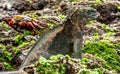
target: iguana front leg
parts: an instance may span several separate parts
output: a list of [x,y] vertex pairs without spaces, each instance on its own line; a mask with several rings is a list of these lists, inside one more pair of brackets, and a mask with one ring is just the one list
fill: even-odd
[[80,58],[82,58],[82,53],[81,55],[82,49],[82,41],[84,40],[77,38],[75,40],[74,38],[73,49],[73,57]]
[[82,58],[82,47],[83,37],[83,33],[81,29],[82,28],[80,28],[78,23],[77,23],[73,26],[75,26],[73,32],[73,39],[72,40],[73,44],[73,48],[71,49],[73,49],[73,53],[72,56],[76,58]]
[[[73,29],[72,33],[73,39],[72,40],[73,44],[72,42],[73,46],[72,48],[73,50],[72,56],[75,58],[82,58],[82,54],[81,56],[82,52],[81,54],[82,47],[83,37],[83,24],[78,22],[80,21],[80,17],[77,16],[80,15],[81,15],[79,10],[77,7],[71,15],[70,20],[71,18],[71,22],[73,25]],[[77,14],[74,14],[75,13]]]

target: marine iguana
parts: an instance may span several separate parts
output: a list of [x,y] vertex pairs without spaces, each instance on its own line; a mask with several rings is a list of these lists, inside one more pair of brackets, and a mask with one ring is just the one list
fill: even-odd
[[83,39],[82,26],[88,23],[91,19],[95,19],[97,17],[97,13],[96,10],[88,7],[85,7],[81,8],[75,8],[73,12],[67,17],[65,21],[61,22],[63,23],[59,25],[55,27],[55,28],[44,33],[31,49],[22,65],[21,64],[21,69],[24,65],[25,66],[36,60],[41,56],[47,58],[48,58],[52,55],[61,54],[65,55],[68,54],[72,57],[76,58],[80,58],[82,57],[81,55],[82,41]]
[[26,58],[22,64],[19,70],[18,71],[8,72],[1,72],[1,74],[21,74],[22,69],[26,66],[34,62],[41,56],[47,58],[48,58],[52,55],[60,54],[64,54],[64,55],[68,54],[72,57],[76,58],[80,58],[83,56],[81,56],[82,40],[83,40],[82,25],[83,25],[87,24],[91,19],[95,19],[97,14],[96,10],[91,8],[84,7],[82,8],[75,8],[71,14],[69,15],[68,16],[65,21],[64,21],[59,25],[53,28],[53,29],[46,32],[42,35],[41,36],[40,38],[34,45],[31,49],[26,57]]

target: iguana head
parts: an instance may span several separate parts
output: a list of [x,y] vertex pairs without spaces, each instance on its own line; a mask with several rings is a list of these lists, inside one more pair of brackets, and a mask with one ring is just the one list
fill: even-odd
[[90,20],[94,20],[97,19],[98,13],[96,10],[90,7],[79,7],[77,8],[71,13],[70,18],[71,19],[73,23],[78,23],[80,25],[86,25]]
[[[88,7],[85,8],[81,10],[80,18],[91,19],[96,19],[98,15],[98,13],[95,9]],[[82,15],[82,13],[83,13],[83,14]]]

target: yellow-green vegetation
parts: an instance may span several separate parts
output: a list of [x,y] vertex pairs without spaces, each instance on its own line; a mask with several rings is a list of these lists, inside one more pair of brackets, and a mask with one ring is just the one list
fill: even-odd
[[30,0],[26,0],[30,3],[34,2],[31,0]]
[[3,66],[4,65],[6,70],[13,70],[13,68],[9,63],[5,62],[3,62]]
[[89,27],[92,27],[94,25],[95,21],[96,20],[93,20],[89,21],[89,23],[85,26]]
[[23,48],[30,44],[34,43],[36,41],[32,40],[28,42],[24,42],[17,47],[19,48]]
[[[2,44],[0,44],[0,54],[1,52],[0,56],[1,60],[11,61],[12,59],[12,54],[11,53],[7,51],[6,46]],[[3,57],[7,59],[2,59]]]
[[19,49],[15,47],[13,47],[13,50],[15,54],[19,54]]
[[68,0],[71,2],[76,2],[78,0]]
[[98,2],[98,4],[102,3],[101,0],[95,0],[97,4]]
[[50,60],[48,60],[46,59],[41,57],[39,60],[40,64],[39,66],[38,64],[36,71],[40,73],[41,74],[65,74],[66,70],[66,69],[65,65],[61,63],[57,63],[57,61],[55,64],[55,60],[56,61],[61,57],[59,56],[64,56],[62,55],[56,55],[58,56],[54,56],[50,57]]
[[1,23],[0,21],[0,25],[2,25],[3,29],[6,30],[10,27],[3,21]]
[[[100,58],[104,59],[106,62],[106,64],[103,64],[103,67],[107,69],[109,69],[107,68],[113,69],[117,72],[120,72],[120,56],[119,58],[120,53],[120,49],[119,45],[120,47],[120,42],[112,42],[110,39],[110,37],[113,37],[116,32],[117,31],[109,27],[109,24],[103,24],[105,23],[101,24],[101,28],[98,30],[102,30],[100,31],[103,32],[101,36],[97,30],[94,30],[94,33],[92,33],[92,38],[94,39],[90,40],[86,40],[85,45],[84,43],[83,50],[82,48],[83,53],[88,53]],[[94,26],[94,22],[92,21],[90,21],[89,24],[85,25],[89,28],[92,28],[90,27]],[[117,74],[116,72],[115,74]],[[108,67],[109,66],[111,67]]]
[[59,13],[58,18],[65,19],[67,17],[65,15],[61,14],[60,15]]
[[111,33],[112,34],[116,32],[115,30],[110,28],[108,24],[101,24],[101,26],[102,26],[104,31],[108,33]]
[[120,43],[119,43],[115,45],[117,49],[116,50],[118,55],[120,56]]
[[[36,72],[38,72],[40,74],[64,74],[73,72],[75,74],[103,74],[107,73],[106,74],[110,72],[111,71],[112,74],[114,72],[115,73],[114,71],[106,69],[108,68],[106,67],[110,67],[105,63],[107,62],[100,62],[102,63],[98,62],[93,62],[95,63],[91,62],[90,64],[92,65],[90,69],[90,65],[88,65],[89,63],[92,59],[82,58],[81,60],[79,59],[74,59],[67,55],[66,56],[60,55],[53,55],[55,56],[51,56],[48,60],[42,57],[39,59],[39,63],[38,61],[36,65],[35,63],[36,67]],[[98,65],[97,67],[98,63],[101,67],[102,67],[101,69]],[[106,70],[103,72],[102,69]],[[93,59],[95,59],[94,57]]]
[[15,38],[15,43],[18,44],[18,45],[23,43],[24,41],[24,36],[22,35],[17,35]]
[[120,11],[120,5],[119,4],[115,4],[118,11],[119,9]]
[[24,35],[27,36],[27,35],[31,35],[31,32],[29,31],[24,31]]
[[47,23],[48,27],[51,28],[55,25],[52,23]]
[[31,16],[31,18],[36,19],[37,19],[38,16],[34,13],[32,13]]
[[[117,44],[108,43],[98,41],[94,42],[91,41],[87,42],[84,46],[82,51],[84,52],[82,53],[89,53],[95,55],[95,56],[103,58],[107,63],[107,66],[108,64],[111,68],[117,70],[115,71],[120,71],[120,58],[116,52],[115,48],[116,50],[116,46],[115,45]],[[118,47],[117,48],[119,49],[119,46],[117,45]]]
[[29,42],[24,42],[17,47],[22,48],[31,43]]
[[15,44],[18,45],[18,48],[23,48],[28,45],[35,42],[33,41],[35,40],[32,40],[28,42],[26,41],[23,35],[17,35],[15,38]]
[[6,46],[2,44],[0,44],[0,60],[1,62],[4,66],[6,70],[13,70],[14,69],[12,65],[11,66],[11,62],[13,58],[12,54],[13,56],[13,54],[16,55],[20,52],[19,51],[17,48],[13,48],[14,53],[11,53],[11,52],[7,50]]

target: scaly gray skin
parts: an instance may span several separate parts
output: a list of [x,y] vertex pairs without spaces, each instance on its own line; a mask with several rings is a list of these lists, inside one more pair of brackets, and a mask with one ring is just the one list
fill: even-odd
[[[96,10],[95,10],[91,8],[84,7],[82,8],[76,8],[68,17],[63,23],[53,29],[46,32],[42,35],[41,36],[40,38],[35,44],[29,52],[25,60],[22,64],[18,72],[24,68],[22,67],[24,67],[34,62],[41,56],[47,58],[48,58],[52,55],[63,54],[65,55],[68,54],[72,57],[77,58],[81,58],[82,56],[81,57],[81,52],[83,37],[82,30],[82,26],[88,23],[91,19],[95,19],[97,15],[97,14]],[[8,73],[3,72],[5,73],[0,73],[1,74],[10,74],[7,72]],[[15,74],[13,73],[15,72],[11,73],[11,74]],[[19,72],[18,74],[20,74]]]

